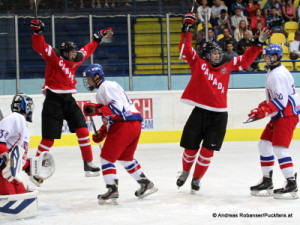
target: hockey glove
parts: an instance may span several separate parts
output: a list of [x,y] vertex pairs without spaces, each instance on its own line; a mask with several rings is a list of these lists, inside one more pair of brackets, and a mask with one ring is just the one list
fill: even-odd
[[250,117],[254,119],[258,118],[259,119],[265,118],[267,116],[271,114],[276,111],[277,111],[275,107],[272,103],[264,104],[264,102],[260,103],[259,107],[252,110],[251,111],[248,115],[248,117]]
[[100,128],[96,133],[96,134],[93,135],[92,138],[95,143],[99,143],[103,141],[106,138],[107,134],[107,128],[105,124],[103,124]]
[[93,116],[102,115],[102,113],[100,109],[102,106],[103,108],[103,104],[90,103],[86,103],[83,108],[84,114],[86,116]]
[[258,107],[266,106],[267,104],[266,100],[265,102],[264,100],[263,102],[259,103]]
[[189,14],[185,14],[183,21],[182,32],[186,32],[190,31],[195,23],[196,17],[197,16],[193,13],[187,13]]
[[264,28],[260,31],[258,31],[252,39],[252,45],[255,45],[261,47],[263,46],[266,40],[270,38],[272,34],[271,30],[267,29],[269,28]]
[[109,28],[102,29],[99,31],[93,34],[93,40],[99,43],[101,42],[102,38],[107,37],[112,37],[113,35],[113,29],[111,27],[107,27]]
[[37,19],[32,19],[34,20],[31,20],[30,28],[32,29],[35,34],[39,34],[42,33],[42,32],[44,28],[45,27],[43,22],[42,21]]

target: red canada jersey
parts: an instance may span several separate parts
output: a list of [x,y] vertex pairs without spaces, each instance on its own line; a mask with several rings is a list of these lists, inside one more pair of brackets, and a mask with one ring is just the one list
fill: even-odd
[[185,103],[212,111],[221,112],[227,111],[227,95],[230,75],[233,70],[237,70],[239,71],[244,69],[251,65],[262,51],[262,47],[254,46],[250,47],[243,55],[235,57],[230,61],[217,67],[213,67],[211,63],[199,57],[199,56],[192,46],[192,34],[189,32],[181,34],[181,41],[179,45],[179,50],[180,50],[185,38],[185,44],[182,56],[188,63],[191,69],[191,78],[181,97],[181,101]]
[[50,45],[46,43],[43,34],[32,34],[31,39],[32,37],[32,48],[38,53],[42,56],[45,61],[46,65],[45,74],[45,82],[43,86],[42,90],[49,89],[56,93],[77,93],[76,86],[77,81],[75,75],[77,70],[81,65],[84,61],[86,59],[94,52],[99,45],[99,43],[95,41],[92,41],[80,49],[79,52],[81,52],[83,56],[80,62],[73,62],[65,59],[57,55],[55,51]]

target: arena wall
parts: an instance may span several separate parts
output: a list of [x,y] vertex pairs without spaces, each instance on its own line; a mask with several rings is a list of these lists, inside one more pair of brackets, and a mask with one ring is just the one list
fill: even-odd
[[[179,142],[183,127],[193,107],[180,102],[180,97],[183,91],[139,91],[137,92],[127,92],[132,99],[137,108],[141,111],[144,117],[142,133],[140,143],[162,143]],[[248,124],[243,124],[243,120],[247,119],[247,115],[251,109],[255,108],[260,102],[264,100],[264,89],[230,89],[228,93],[228,107],[229,111],[228,130],[224,141],[247,141],[258,140],[264,125],[268,122],[268,118]],[[35,109],[33,115],[33,123],[28,123],[31,134],[31,140],[30,147],[37,147],[41,137],[41,113],[44,95],[29,95],[34,99]],[[74,134],[70,134],[66,122],[62,130],[62,139],[55,141],[55,146],[77,146],[77,140]],[[4,96],[0,96],[0,100],[1,110],[4,116],[10,114],[10,106],[13,95],[8,95]],[[79,93],[74,95],[80,107],[87,101],[95,102],[95,93]],[[294,135],[294,139],[300,139],[300,128],[299,124]],[[97,128],[101,125],[101,117],[94,118]],[[88,126],[92,136],[93,129],[89,118],[86,118]]]

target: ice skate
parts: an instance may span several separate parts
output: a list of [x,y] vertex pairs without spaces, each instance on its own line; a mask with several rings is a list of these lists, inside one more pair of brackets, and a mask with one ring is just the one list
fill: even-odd
[[99,195],[98,196],[98,203],[101,205],[110,204],[114,205],[118,205],[117,199],[119,198],[119,194],[118,189],[117,182],[116,180],[116,184],[109,185],[109,184],[105,186],[109,189],[108,190],[105,194]]
[[187,179],[189,175],[189,171],[182,171],[179,177],[178,178],[176,183],[179,189],[182,185],[183,186]]
[[271,196],[273,195],[273,191],[274,185],[273,187],[272,177],[273,171],[270,171],[269,173],[269,177],[265,176],[263,176],[262,180],[256,185],[250,187],[252,197],[253,196]]
[[197,190],[198,192],[200,188],[200,179],[193,178],[191,184],[191,194],[195,194]]
[[295,174],[295,177],[287,178],[285,186],[283,188],[275,189],[274,192],[274,198],[277,199],[298,199],[297,191],[298,193],[298,191],[296,179],[297,178],[297,174]]
[[84,161],[84,166],[85,176],[88,177],[93,177],[100,176],[100,168],[96,166],[91,162]]
[[152,182],[145,177],[137,181],[140,185],[140,188],[135,192],[135,196],[136,196],[140,199],[145,198],[145,197],[150,195],[158,191],[158,187],[157,189]]

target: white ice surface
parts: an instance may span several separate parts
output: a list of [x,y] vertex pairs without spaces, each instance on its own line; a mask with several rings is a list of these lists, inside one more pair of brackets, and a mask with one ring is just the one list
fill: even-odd
[[[256,184],[261,178],[261,174],[257,142],[225,142],[220,152],[216,153],[211,165],[201,183],[201,190],[195,195],[190,195],[190,177],[185,185],[177,190],[176,178],[181,168],[181,160],[182,150],[178,144],[156,144],[140,145],[135,158],[140,162],[145,173],[155,184],[159,188],[158,192],[139,201],[134,195],[138,185],[117,162],[119,182],[119,205],[115,206],[111,205],[100,206],[97,202],[97,195],[106,191],[105,185],[102,176],[90,178],[84,177],[83,166],[78,147],[56,147],[51,150],[56,162],[56,170],[53,176],[44,182],[43,186],[38,189],[38,215],[34,218],[0,223],[2,225],[102,225],[106,224],[135,225],[155,224],[162,225],[190,225],[199,224],[203,225],[226,224],[241,225],[255,224],[274,225],[288,224],[300,225],[300,200],[277,200],[270,197],[256,197],[250,196],[249,187]],[[300,172],[300,141],[293,141],[291,145],[291,151],[296,170]],[[276,162],[274,172],[274,182],[275,188],[281,187],[285,182]],[[258,214],[264,217],[256,218],[244,218],[239,214]],[[95,162],[99,164],[99,149],[94,145]],[[225,215],[222,217],[213,217],[213,213]],[[292,216],[288,218],[277,217],[282,214]],[[35,186],[26,181],[32,189]],[[31,153],[35,154],[35,149],[31,149]],[[229,213],[238,217],[229,217]],[[264,216],[265,212],[269,216]]]

